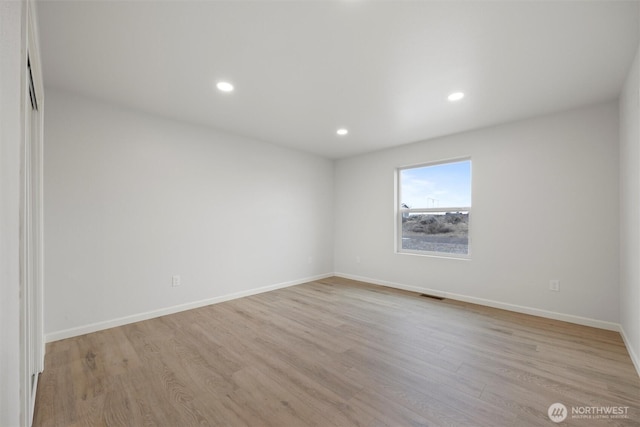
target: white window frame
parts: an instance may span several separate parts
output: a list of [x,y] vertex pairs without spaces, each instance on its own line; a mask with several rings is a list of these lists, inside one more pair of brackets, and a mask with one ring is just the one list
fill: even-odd
[[[396,179],[395,221],[395,252],[398,254],[405,254],[432,257],[460,259],[467,260],[471,259],[472,239],[471,240],[472,220],[473,190],[473,163],[471,157],[464,157],[398,167],[397,166],[395,175]],[[470,162],[470,176],[471,206],[438,207],[430,208],[405,208],[401,207],[402,199],[401,189],[402,185],[401,178],[401,172],[405,170],[421,168],[453,163],[468,162]],[[402,230],[402,219],[404,214],[421,213],[443,213],[441,212],[449,213],[468,212],[469,217],[468,222],[469,233],[468,234],[468,249],[466,254],[419,250],[403,249],[402,244],[403,235]]]

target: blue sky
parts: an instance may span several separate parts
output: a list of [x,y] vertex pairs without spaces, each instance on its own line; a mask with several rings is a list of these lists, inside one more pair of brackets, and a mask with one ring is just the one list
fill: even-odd
[[455,207],[462,207],[471,206],[471,161],[461,161],[463,162],[450,163],[400,170],[401,194],[401,202],[412,208]]

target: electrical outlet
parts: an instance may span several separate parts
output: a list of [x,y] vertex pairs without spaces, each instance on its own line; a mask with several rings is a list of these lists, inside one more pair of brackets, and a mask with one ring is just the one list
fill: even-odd
[[172,287],[182,286],[181,285],[181,278],[179,275],[175,275],[173,276],[172,277]]
[[560,280],[558,279],[551,279],[549,283],[549,289],[552,291],[559,292],[560,290]]

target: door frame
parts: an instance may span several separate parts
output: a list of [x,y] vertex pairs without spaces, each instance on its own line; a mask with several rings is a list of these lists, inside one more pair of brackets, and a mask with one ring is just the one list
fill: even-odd
[[25,46],[22,69],[22,101],[23,125],[21,151],[20,186],[20,343],[21,418],[24,425],[32,426],[39,373],[44,370],[44,353],[43,302],[44,298],[43,285],[43,251],[44,247],[43,228],[43,116],[44,94],[38,45],[35,7],[32,0],[27,0],[24,4],[24,26]]

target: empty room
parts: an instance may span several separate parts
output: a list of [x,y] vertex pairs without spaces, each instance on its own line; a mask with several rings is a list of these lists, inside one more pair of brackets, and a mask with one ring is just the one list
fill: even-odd
[[640,1],[278,1],[0,0],[0,422],[1,427],[54,426],[493,426],[640,426]]

